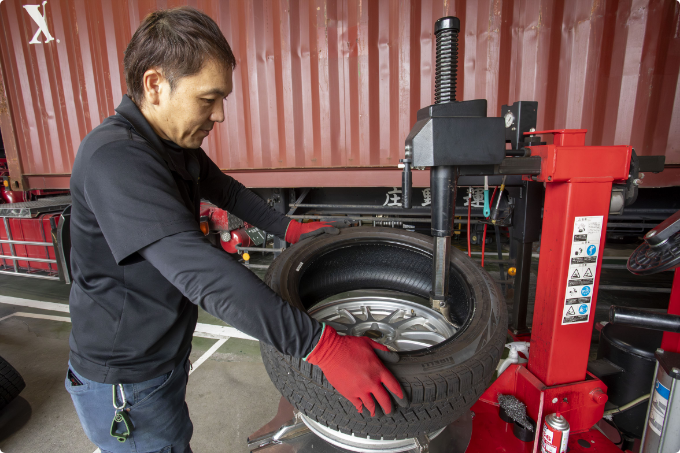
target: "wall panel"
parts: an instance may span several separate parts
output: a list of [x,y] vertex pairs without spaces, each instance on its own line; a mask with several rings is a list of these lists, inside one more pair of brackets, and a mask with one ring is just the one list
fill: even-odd
[[[204,148],[224,171],[308,168],[395,167],[403,153],[403,143],[418,109],[433,102],[434,68],[433,21],[444,15],[457,15],[463,24],[459,39],[458,100],[485,98],[489,101],[488,115],[498,115],[502,104],[523,100],[539,101],[538,129],[587,128],[587,144],[631,144],[640,155],[665,154],[673,172],[680,166],[680,8],[674,0],[198,0],[50,0],[40,8],[53,41],[41,33],[36,44],[29,43],[39,27],[24,5],[34,5],[37,0],[5,0],[0,2],[1,106],[7,105],[7,114],[0,113],[0,122],[14,181],[34,187],[63,187],[82,137],[113,112],[126,90],[122,59],[127,42],[143,17],[156,9],[188,4],[203,10],[217,21],[234,50],[238,65],[233,75],[234,91],[226,102],[226,119],[204,143]],[[675,178],[658,179],[651,174],[644,184],[680,184]]]

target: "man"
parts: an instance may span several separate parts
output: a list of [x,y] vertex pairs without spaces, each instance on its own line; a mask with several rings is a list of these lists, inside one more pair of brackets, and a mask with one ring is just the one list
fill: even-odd
[[338,230],[328,223],[299,224],[270,209],[265,202],[229,176],[224,175],[199,147],[216,122],[224,121],[224,101],[232,90],[232,71],[236,64],[232,51],[216,24],[206,15],[189,7],[151,13],[142,23],[127,47],[124,60],[128,92],[115,112],[82,140],[71,176],[72,207],[71,224],[73,285],[70,297],[72,324],[70,360],[66,383],[86,434],[104,452],[190,452],[189,443],[193,429],[184,399],[188,373],[188,357],[199,306],[238,329],[275,346],[279,350],[319,366],[331,384],[359,409],[375,414],[375,398],[387,414],[393,408],[385,386],[398,399],[404,396],[399,384],[373,351],[377,350],[385,360],[398,360],[396,354],[366,338],[343,337],[282,300],[253,274],[222,251],[211,246],[200,231],[198,222],[199,202],[203,197],[246,221],[293,243],[306,237],[325,233],[338,234]]

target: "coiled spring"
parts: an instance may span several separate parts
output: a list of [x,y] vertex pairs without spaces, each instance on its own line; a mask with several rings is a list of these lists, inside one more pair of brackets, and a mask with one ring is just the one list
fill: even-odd
[[458,55],[458,32],[452,29],[445,29],[439,31],[436,36],[436,61],[435,84],[435,103],[438,104],[456,101],[456,86]]

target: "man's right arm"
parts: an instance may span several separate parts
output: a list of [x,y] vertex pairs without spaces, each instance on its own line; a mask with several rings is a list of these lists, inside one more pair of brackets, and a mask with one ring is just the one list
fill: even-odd
[[296,357],[304,357],[311,352],[321,336],[322,326],[299,309],[293,307],[275,293],[254,274],[223,251],[213,247],[199,231],[186,231],[162,238],[140,250],[139,254],[153,265],[161,274],[190,300],[209,313],[245,333],[272,345],[281,352]]
[[319,366],[330,383],[361,412],[366,408],[371,416],[375,415],[376,401],[382,406],[385,413],[391,413],[392,407],[389,390],[399,405],[406,405],[405,395],[399,383],[381,361],[386,360],[393,363],[399,360],[399,356],[384,346],[365,337],[339,336],[330,325],[322,329],[321,325],[306,314],[285,302],[251,272],[224,252],[211,246],[200,232],[190,231],[167,236],[141,249],[139,253],[190,300],[210,313],[246,333],[270,344],[283,353],[298,357],[303,357],[311,363]]

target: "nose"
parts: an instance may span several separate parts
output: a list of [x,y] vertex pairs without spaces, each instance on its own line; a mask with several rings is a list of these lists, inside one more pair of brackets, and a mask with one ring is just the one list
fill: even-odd
[[225,118],[224,111],[224,101],[222,102],[217,102],[215,103],[215,107],[212,112],[210,117],[210,121],[221,123],[223,122]]

